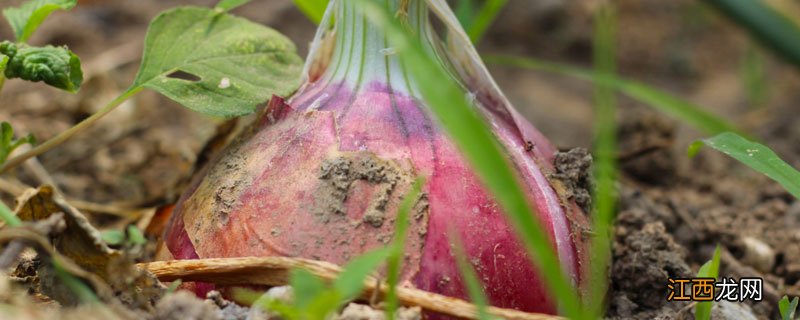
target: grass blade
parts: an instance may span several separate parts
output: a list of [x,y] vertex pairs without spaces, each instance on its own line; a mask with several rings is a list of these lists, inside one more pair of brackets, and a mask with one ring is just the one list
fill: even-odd
[[781,56],[788,61],[800,67],[800,28],[792,21],[760,0],[710,0],[707,2],[737,23],[748,30],[752,35]]
[[391,252],[391,248],[380,248],[368,252],[355,258],[343,267],[343,271],[333,283],[333,287],[340,295],[342,301],[348,301],[358,296],[361,292],[364,286],[364,281],[380,264],[384,262]]
[[639,82],[614,76],[596,77],[592,71],[572,66],[524,57],[506,56],[489,56],[484,59],[490,63],[494,63],[541,71],[574,77],[590,81],[602,82],[637,100],[709,134],[715,134],[727,131],[740,132],[736,127],[719,117],[705,111],[700,107],[668,93]]
[[750,44],[747,49],[741,63],[740,71],[746,94],[750,107],[755,108],[764,107],[768,99],[768,90],[766,73],[762,56],[758,51],[754,44]]
[[799,297],[795,297],[790,303],[788,296],[784,296],[779,302],[779,309],[781,316],[782,320],[793,320],[795,313],[797,309]]
[[4,203],[0,202],[0,218],[4,221],[6,225],[12,227],[16,227],[22,225],[22,222]]
[[386,305],[385,309],[386,319],[393,320],[399,304],[399,301],[396,290],[396,286],[398,285],[404,251],[404,247],[407,236],[408,220],[409,213],[419,196],[424,184],[424,179],[418,178],[413,185],[411,190],[407,194],[400,205],[396,218],[394,239],[390,247],[391,253],[387,260],[387,277],[388,291],[385,299]]
[[[717,245],[712,259],[704,264],[698,272],[697,277],[700,278],[712,278],[716,279],[718,277],[720,262],[720,247]],[[711,317],[712,301],[704,301],[702,302],[697,302],[695,309],[695,320],[709,320]]]
[[473,0],[458,0],[454,8],[454,11],[459,21],[464,28],[468,30],[473,23],[475,15],[474,5]]
[[[615,216],[616,200],[617,196],[615,190],[616,168],[615,160],[616,146],[616,91],[608,81],[595,81],[595,146],[594,150],[595,162],[595,175],[596,191],[594,199],[594,217],[593,226],[596,236],[592,238],[591,246],[592,258],[591,265],[592,275],[604,275],[608,263],[610,259],[610,235],[612,231],[611,225]],[[615,7],[609,2],[596,10],[595,15],[594,52],[595,78],[613,78],[616,72],[615,50],[616,42],[616,16]],[[597,276],[592,278],[591,285],[591,295],[586,307],[592,318],[601,318],[604,298],[608,286],[606,277]]]
[[539,274],[546,275],[543,279],[563,311],[569,316],[576,318],[580,313],[578,296],[562,270],[557,256],[551,246],[550,241],[535,216],[516,178],[491,131],[467,100],[462,91],[447,73],[399,23],[392,18],[392,14],[373,1],[367,0],[359,0],[371,21],[384,31],[405,66],[418,85],[424,99],[434,115],[468,160],[484,184],[502,207],[529,253],[533,263],[537,266]]
[[796,198],[800,199],[800,172],[799,172],[780,158],[769,148],[761,144],[750,141],[734,133],[726,132],[716,136],[698,141],[693,144],[689,147],[689,155],[694,156],[698,151],[701,146],[705,145],[713,148],[730,156],[751,168],[763,174],[782,185],[784,188]]
[[487,320],[491,319],[486,310],[488,305],[488,300],[484,292],[477,274],[474,268],[467,260],[463,245],[455,232],[450,232],[451,237],[451,241],[454,245],[455,254],[457,263],[463,282],[466,287],[471,301],[477,308],[479,320]]
[[323,281],[310,272],[304,269],[297,269],[292,271],[290,278],[290,284],[294,292],[294,305],[301,309],[307,308],[316,298],[318,296],[326,290],[326,286]]
[[504,6],[506,5],[508,0],[486,0],[482,8],[478,11],[477,15],[472,18],[469,27],[465,26],[468,34],[473,43],[477,43],[481,39]]

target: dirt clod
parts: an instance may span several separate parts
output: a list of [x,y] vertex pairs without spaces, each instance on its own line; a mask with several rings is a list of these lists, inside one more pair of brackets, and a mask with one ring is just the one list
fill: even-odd
[[639,116],[627,116],[618,129],[619,151],[619,163],[622,170],[636,180],[652,184],[663,184],[669,181],[673,176],[665,173],[674,172],[676,162],[671,149],[674,142],[674,134],[675,128],[674,124],[661,115],[651,112],[640,112]]
[[[617,241],[613,250],[614,264],[611,271],[613,290],[625,292],[625,297],[613,300],[617,312],[623,312],[629,315],[640,308],[655,309],[660,308],[668,303],[666,299],[668,278],[683,278],[692,276],[691,270],[685,261],[685,249],[676,243],[661,222],[646,222],[641,227],[625,228],[618,228],[616,233]],[[677,307],[678,303],[670,303]]]
[[592,156],[586,148],[574,148],[566,152],[556,152],[554,163],[557,173],[551,174],[551,178],[557,179],[563,183],[566,189],[566,195],[567,199],[574,201],[586,212],[591,212],[591,191],[592,187],[591,178],[591,174]]
[[404,181],[410,181],[409,174],[393,161],[381,159],[369,152],[357,152],[353,153],[346,153],[331,159],[327,159],[321,164],[319,178],[321,182],[316,191],[316,203],[315,214],[327,222],[331,214],[342,215],[346,212],[345,205],[355,181],[363,181],[376,187],[371,199],[362,219],[363,222],[377,228],[381,227],[386,219],[386,208],[399,182]]

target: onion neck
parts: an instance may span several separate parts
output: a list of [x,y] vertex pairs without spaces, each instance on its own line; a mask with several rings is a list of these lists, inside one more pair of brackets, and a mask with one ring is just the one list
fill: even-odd
[[[320,80],[330,84],[337,84],[342,83],[357,91],[372,83],[380,83],[388,85],[396,92],[405,92],[417,96],[415,88],[411,82],[410,78],[384,33],[365,16],[356,1],[348,0],[338,0],[334,9],[335,19],[335,44],[332,51],[333,55],[327,68]],[[403,23],[408,26],[411,32],[419,38],[429,52],[434,52],[436,38],[428,16],[428,7],[424,0],[384,0],[383,2],[388,9],[395,13],[396,19],[404,19]]]

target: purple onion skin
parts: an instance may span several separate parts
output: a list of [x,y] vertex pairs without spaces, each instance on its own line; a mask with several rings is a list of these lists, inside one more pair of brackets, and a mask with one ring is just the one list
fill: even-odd
[[[387,245],[394,235],[394,219],[399,204],[417,176],[425,177],[424,196],[418,199],[411,215],[400,284],[468,300],[454,256],[452,234],[460,239],[492,305],[526,311],[556,314],[557,307],[498,204],[491,197],[458,149],[432,117],[427,106],[410,94],[395,90],[389,81],[367,81],[360,83],[333,80],[316,74],[288,101],[275,97],[255,125],[232,144],[182,196],[166,231],[165,243],[172,259],[258,256],[287,256],[323,260],[341,265],[371,249]],[[513,121],[480,107],[491,124],[543,228],[547,233],[569,278],[577,285],[582,284],[581,272],[586,261],[585,245],[581,233],[587,226],[583,213],[557,193],[545,175],[552,171],[553,147],[529,122]],[[478,95],[478,107],[494,102]],[[210,288],[205,285],[194,288],[199,294]],[[532,141],[521,139],[520,131]]]

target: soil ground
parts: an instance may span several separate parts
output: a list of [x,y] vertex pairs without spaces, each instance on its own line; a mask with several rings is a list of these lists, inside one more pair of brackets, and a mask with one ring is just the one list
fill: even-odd
[[[777,299],[786,294],[800,297],[800,203],[775,183],[716,152],[705,150],[692,160],[684,155],[687,145],[704,134],[621,95],[619,121],[620,209],[616,223],[608,318],[691,318],[688,303],[666,302],[667,277],[691,277],[710,257],[716,244],[723,248],[721,276],[764,278],[764,301],[718,306],[714,318],[736,319],[748,314],[760,319],[776,319]],[[621,74],[676,94],[740,125],[794,166],[800,168],[800,120],[796,106],[800,101],[800,78],[798,70],[776,58],[749,39],[746,34],[697,0],[624,0],[619,3],[618,61]],[[153,207],[174,202],[196,167],[208,157],[202,151],[218,131],[224,131],[226,122],[201,116],[151,92],[144,92],[102,120],[99,124],[38,159],[48,174],[25,168],[3,178],[3,200],[10,204],[20,187],[52,181],[70,198],[117,208]],[[35,44],[66,44],[83,59],[87,81],[79,94],[72,95],[34,84],[9,80],[2,94],[0,120],[11,122],[18,132],[31,132],[42,142],[86,117],[130,83],[137,68],[146,26],[159,11],[182,4],[211,5],[213,1],[82,1],[72,13],[55,13],[30,40]],[[591,1],[540,0],[536,1],[512,0],[478,48],[484,54],[519,54],[587,67],[591,60]],[[580,80],[490,64],[494,76],[514,104],[560,148],[591,147],[592,85]],[[315,28],[288,0],[257,1],[233,12],[277,29],[294,39],[304,55]],[[763,61],[765,97],[756,104],[749,97],[742,70],[747,52],[754,52]],[[97,211],[91,216],[97,224],[111,226],[120,219]],[[1,25],[0,38],[11,38],[7,25]],[[789,1],[773,1],[787,5],[787,12],[798,12]]]

